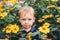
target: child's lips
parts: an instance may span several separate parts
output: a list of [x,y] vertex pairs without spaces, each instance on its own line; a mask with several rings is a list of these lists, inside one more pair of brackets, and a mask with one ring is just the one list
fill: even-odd
[[24,26],[28,26],[30,25],[26,25]]
[[24,26],[28,26],[30,25],[26,25]]

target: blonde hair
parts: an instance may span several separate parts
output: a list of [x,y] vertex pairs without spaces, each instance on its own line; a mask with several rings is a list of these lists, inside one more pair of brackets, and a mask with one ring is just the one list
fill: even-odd
[[32,13],[35,17],[35,13],[33,8],[27,5],[23,7],[19,10],[18,14],[19,18],[22,13],[29,14],[30,13],[31,14]]

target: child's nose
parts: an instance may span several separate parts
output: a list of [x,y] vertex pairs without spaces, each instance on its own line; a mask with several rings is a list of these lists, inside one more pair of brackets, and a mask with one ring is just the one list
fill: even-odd
[[28,20],[27,21],[26,19],[25,24],[28,24]]

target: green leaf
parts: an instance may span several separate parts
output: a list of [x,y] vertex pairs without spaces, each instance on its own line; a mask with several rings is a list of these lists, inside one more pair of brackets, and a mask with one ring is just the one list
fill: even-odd
[[55,31],[59,28],[52,28],[51,31]]
[[14,21],[15,19],[15,17],[11,15],[8,15],[5,20],[6,22],[10,23]]
[[46,39],[47,37],[47,35],[43,34],[41,35],[41,39]]
[[28,40],[25,38],[19,38],[19,40]]
[[30,35],[33,36],[39,35],[40,37],[41,33],[38,31],[35,32]]

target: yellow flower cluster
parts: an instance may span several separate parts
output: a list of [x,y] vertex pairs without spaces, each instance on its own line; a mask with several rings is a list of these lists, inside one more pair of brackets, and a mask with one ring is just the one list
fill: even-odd
[[8,33],[15,33],[16,34],[19,30],[19,26],[15,24],[14,25],[10,24],[9,24],[5,27],[7,28],[3,28],[2,31]]
[[0,8],[3,7],[3,4],[0,4]]
[[26,37],[28,40],[32,40],[32,39],[30,35],[32,32],[29,32],[26,36]]
[[7,16],[7,12],[0,12],[0,16],[2,20],[3,19]]
[[53,14],[51,12],[49,15],[45,15],[41,17],[45,19],[53,17]]
[[39,22],[41,22],[45,20],[45,19],[40,18],[38,21]]
[[44,26],[39,27],[38,30],[43,33],[46,34],[50,32],[50,28],[48,28],[50,25],[50,23],[47,23],[47,22],[42,25]]
[[3,2],[6,2],[10,0],[8,0],[3,0]]
[[16,0],[9,0],[8,2],[12,5],[13,5],[18,1]]
[[42,22],[46,19],[48,18],[52,18],[53,16],[53,14],[51,13],[48,15],[41,16],[43,17],[39,19],[38,22]]
[[4,11],[3,10],[0,6],[0,12]]
[[50,0],[53,2],[58,2],[58,0]]
[[60,10],[60,6],[58,6],[57,9]]
[[56,5],[50,4],[46,7],[49,8],[54,8],[55,6]]
[[60,12],[60,6],[57,7],[59,14]]
[[18,1],[16,0],[4,0],[2,1],[6,3],[7,2],[12,5],[13,5]]
[[3,12],[3,4],[0,4],[0,15],[1,19],[3,19],[7,16],[7,12]]
[[[52,2],[58,2],[58,0],[51,0]],[[46,1],[50,1],[50,0],[46,0]]]
[[56,19],[57,23],[60,23],[60,17],[58,19],[57,17],[57,21]]

